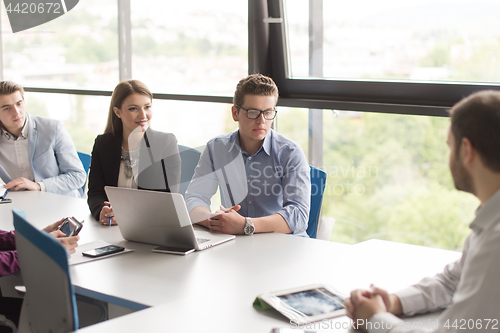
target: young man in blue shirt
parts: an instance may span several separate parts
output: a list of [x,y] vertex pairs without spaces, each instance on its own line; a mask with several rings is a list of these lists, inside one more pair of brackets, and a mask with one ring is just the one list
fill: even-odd
[[[209,141],[201,157],[192,180],[186,192],[186,203],[193,223],[198,223],[207,227],[212,231],[229,234],[243,234],[250,235],[254,233],[267,232],[292,233],[300,236],[307,237],[306,231],[308,223],[311,190],[309,165],[300,146],[270,128],[277,112],[278,89],[273,80],[260,74],[253,74],[243,79],[238,83],[233,100],[234,104],[231,109],[233,121],[238,122],[239,129],[235,132],[219,136]],[[210,199],[220,187],[223,206],[213,215],[210,210]]]

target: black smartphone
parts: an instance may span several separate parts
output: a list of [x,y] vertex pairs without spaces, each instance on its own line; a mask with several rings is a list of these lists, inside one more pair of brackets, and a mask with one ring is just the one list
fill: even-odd
[[95,258],[96,257],[106,256],[107,255],[124,251],[125,249],[124,247],[112,245],[102,247],[91,250],[86,251],[82,253],[84,256],[91,257]]
[[10,203],[13,201],[10,199],[6,198],[6,196],[9,191],[8,189],[3,188],[1,189],[0,190],[0,204],[3,203]]
[[78,234],[81,230],[83,226],[82,222],[78,221],[75,217],[67,217],[61,225],[60,224],[59,230],[63,232],[66,236],[67,237],[78,235]]
[[164,253],[182,255],[186,255],[195,251],[195,249],[193,248],[186,248],[165,246],[162,246],[152,249],[152,252]]

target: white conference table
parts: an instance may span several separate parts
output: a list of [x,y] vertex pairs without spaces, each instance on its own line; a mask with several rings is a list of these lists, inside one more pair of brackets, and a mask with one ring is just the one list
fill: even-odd
[[[77,293],[136,310],[143,310],[82,329],[85,332],[107,332],[111,331],[136,332],[140,330],[151,332],[202,332],[206,331],[229,332],[270,332],[273,327],[291,327],[286,319],[273,310],[259,311],[251,305],[258,294],[315,283],[328,283],[344,293],[356,288],[367,288],[371,282],[392,292],[442,270],[444,265],[460,257],[460,253],[391,242],[375,240],[349,245],[279,234],[262,234],[250,236],[238,236],[236,240],[185,256],[151,253],[152,245],[124,241],[118,228],[102,226],[91,217],[85,200],[38,192],[8,193],[14,203],[0,205],[0,229],[12,230],[12,207],[24,209],[30,222],[41,228],[65,215],[87,220],[80,234],[81,238],[80,244],[100,239],[135,250],[134,252],[78,265],[71,267],[72,280]],[[331,322],[349,322],[348,317],[340,317]],[[419,318],[427,320],[438,316],[433,314]]]

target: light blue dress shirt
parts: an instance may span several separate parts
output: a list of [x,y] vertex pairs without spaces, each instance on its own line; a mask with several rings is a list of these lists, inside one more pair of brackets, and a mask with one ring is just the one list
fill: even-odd
[[259,150],[251,156],[240,148],[238,131],[220,136],[209,141],[201,157],[192,180],[186,192],[186,202],[189,212],[200,205],[210,209],[211,198],[220,186],[221,191],[222,203],[226,208],[239,204],[242,208],[238,211],[242,216],[256,218],[278,213],[284,218],[294,235],[308,237],[306,231],[308,224],[311,191],[310,170],[303,151],[298,144],[286,138],[277,132],[270,130]]

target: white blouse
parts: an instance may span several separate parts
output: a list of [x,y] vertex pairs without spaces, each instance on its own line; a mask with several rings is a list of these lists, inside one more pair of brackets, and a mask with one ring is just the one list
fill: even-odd
[[138,189],[137,182],[139,164],[139,156],[140,148],[132,151],[127,151],[121,148],[121,160],[118,181],[118,187]]

